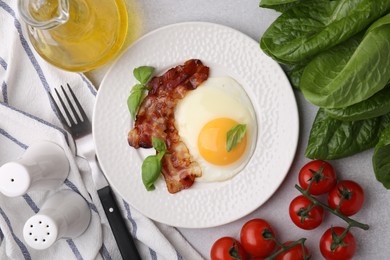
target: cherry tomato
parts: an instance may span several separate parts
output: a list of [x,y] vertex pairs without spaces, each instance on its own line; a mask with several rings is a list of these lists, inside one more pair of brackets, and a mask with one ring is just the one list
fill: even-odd
[[289,214],[291,219],[295,225],[301,228],[306,230],[310,230],[314,229],[319,226],[322,222],[324,214],[323,208],[319,206],[314,206],[312,202],[309,199],[302,195],[300,195],[293,199],[290,204],[289,209]]
[[[364,191],[360,185],[353,181],[347,180],[343,180],[336,185],[328,194],[328,203],[330,207],[336,209],[341,201],[341,203],[339,210],[341,213],[347,216],[351,216],[355,214],[362,208],[364,201]],[[341,200],[342,196],[343,197],[342,202]]]
[[247,254],[240,243],[235,239],[231,237],[223,237],[214,242],[210,252],[210,256],[212,260],[226,260],[237,259],[246,260],[247,258]]
[[240,240],[246,252],[252,256],[261,257],[265,257],[271,254],[274,249],[276,245],[275,241],[271,239],[267,239],[263,236],[270,236],[275,237],[275,234],[268,222],[262,219],[252,219],[244,224],[241,230],[240,235]]
[[[287,251],[280,254],[274,259],[279,260],[300,260],[304,259],[305,255],[307,260],[309,256],[309,252],[306,246],[304,246],[305,254],[304,256],[304,252],[302,249],[302,245],[300,244],[298,244]],[[290,241],[283,243],[283,245],[287,246],[294,242],[293,241]]]
[[329,192],[336,184],[336,175],[332,165],[325,161],[321,160],[313,160],[304,165],[300,170],[298,180],[301,187],[306,190],[310,183],[312,178],[315,178],[310,188],[309,193],[313,195],[320,195]]
[[342,244],[337,246],[332,250],[332,244],[334,241],[334,236],[340,236],[346,229],[342,227],[334,227],[327,230],[323,235],[320,240],[320,250],[323,256],[328,260],[347,260],[352,258],[356,251],[356,242],[354,236],[349,231],[346,235],[342,240]]

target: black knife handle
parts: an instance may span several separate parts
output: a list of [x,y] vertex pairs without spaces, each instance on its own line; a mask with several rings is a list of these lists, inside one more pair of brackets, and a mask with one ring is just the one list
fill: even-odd
[[127,228],[126,224],[117,205],[114,197],[110,187],[107,186],[97,191],[106,215],[114,236],[122,257],[125,260],[142,260],[138,252],[133,239]]

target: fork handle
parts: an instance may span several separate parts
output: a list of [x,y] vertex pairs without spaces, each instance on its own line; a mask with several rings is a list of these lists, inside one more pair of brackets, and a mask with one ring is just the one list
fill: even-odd
[[119,249],[123,259],[142,260],[138,252],[133,239],[127,228],[126,224],[123,218],[115,200],[111,187],[107,186],[97,191],[106,215]]

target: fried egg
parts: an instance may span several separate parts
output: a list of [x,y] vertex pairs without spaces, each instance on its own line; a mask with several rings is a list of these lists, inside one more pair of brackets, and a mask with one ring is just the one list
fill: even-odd
[[[182,140],[187,146],[193,159],[198,162],[202,169],[202,176],[196,179],[198,181],[209,182],[229,180],[243,169],[249,160],[255,148],[257,131],[257,124],[254,109],[248,96],[243,88],[237,81],[230,77],[211,77],[196,89],[190,92],[177,104],[175,112],[175,121],[176,127]],[[227,131],[237,124],[246,124],[246,134],[240,143],[229,152],[226,150],[226,137]]]

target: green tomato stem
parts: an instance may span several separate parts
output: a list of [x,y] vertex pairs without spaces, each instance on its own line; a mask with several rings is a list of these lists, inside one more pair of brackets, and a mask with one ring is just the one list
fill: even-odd
[[356,227],[360,228],[364,230],[368,230],[369,229],[369,225],[361,223],[350,218],[342,214],[337,210],[339,209],[334,209],[323,203],[318,200],[314,197],[309,194],[308,190],[303,190],[299,185],[295,185],[295,188],[299,191],[315,205],[320,206],[329,212],[337,216],[347,222],[350,227]]
[[[285,245],[281,245],[281,249],[277,251],[273,254],[264,259],[267,260],[271,260],[275,259],[275,257],[283,253],[300,244],[302,247],[303,252],[304,256],[304,259],[308,259],[308,256],[306,256],[306,253],[304,249],[304,244],[306,240],[306,238],[302,238],[286,246]],[[277,244],[280,245],[280,243],[274,239]]]

